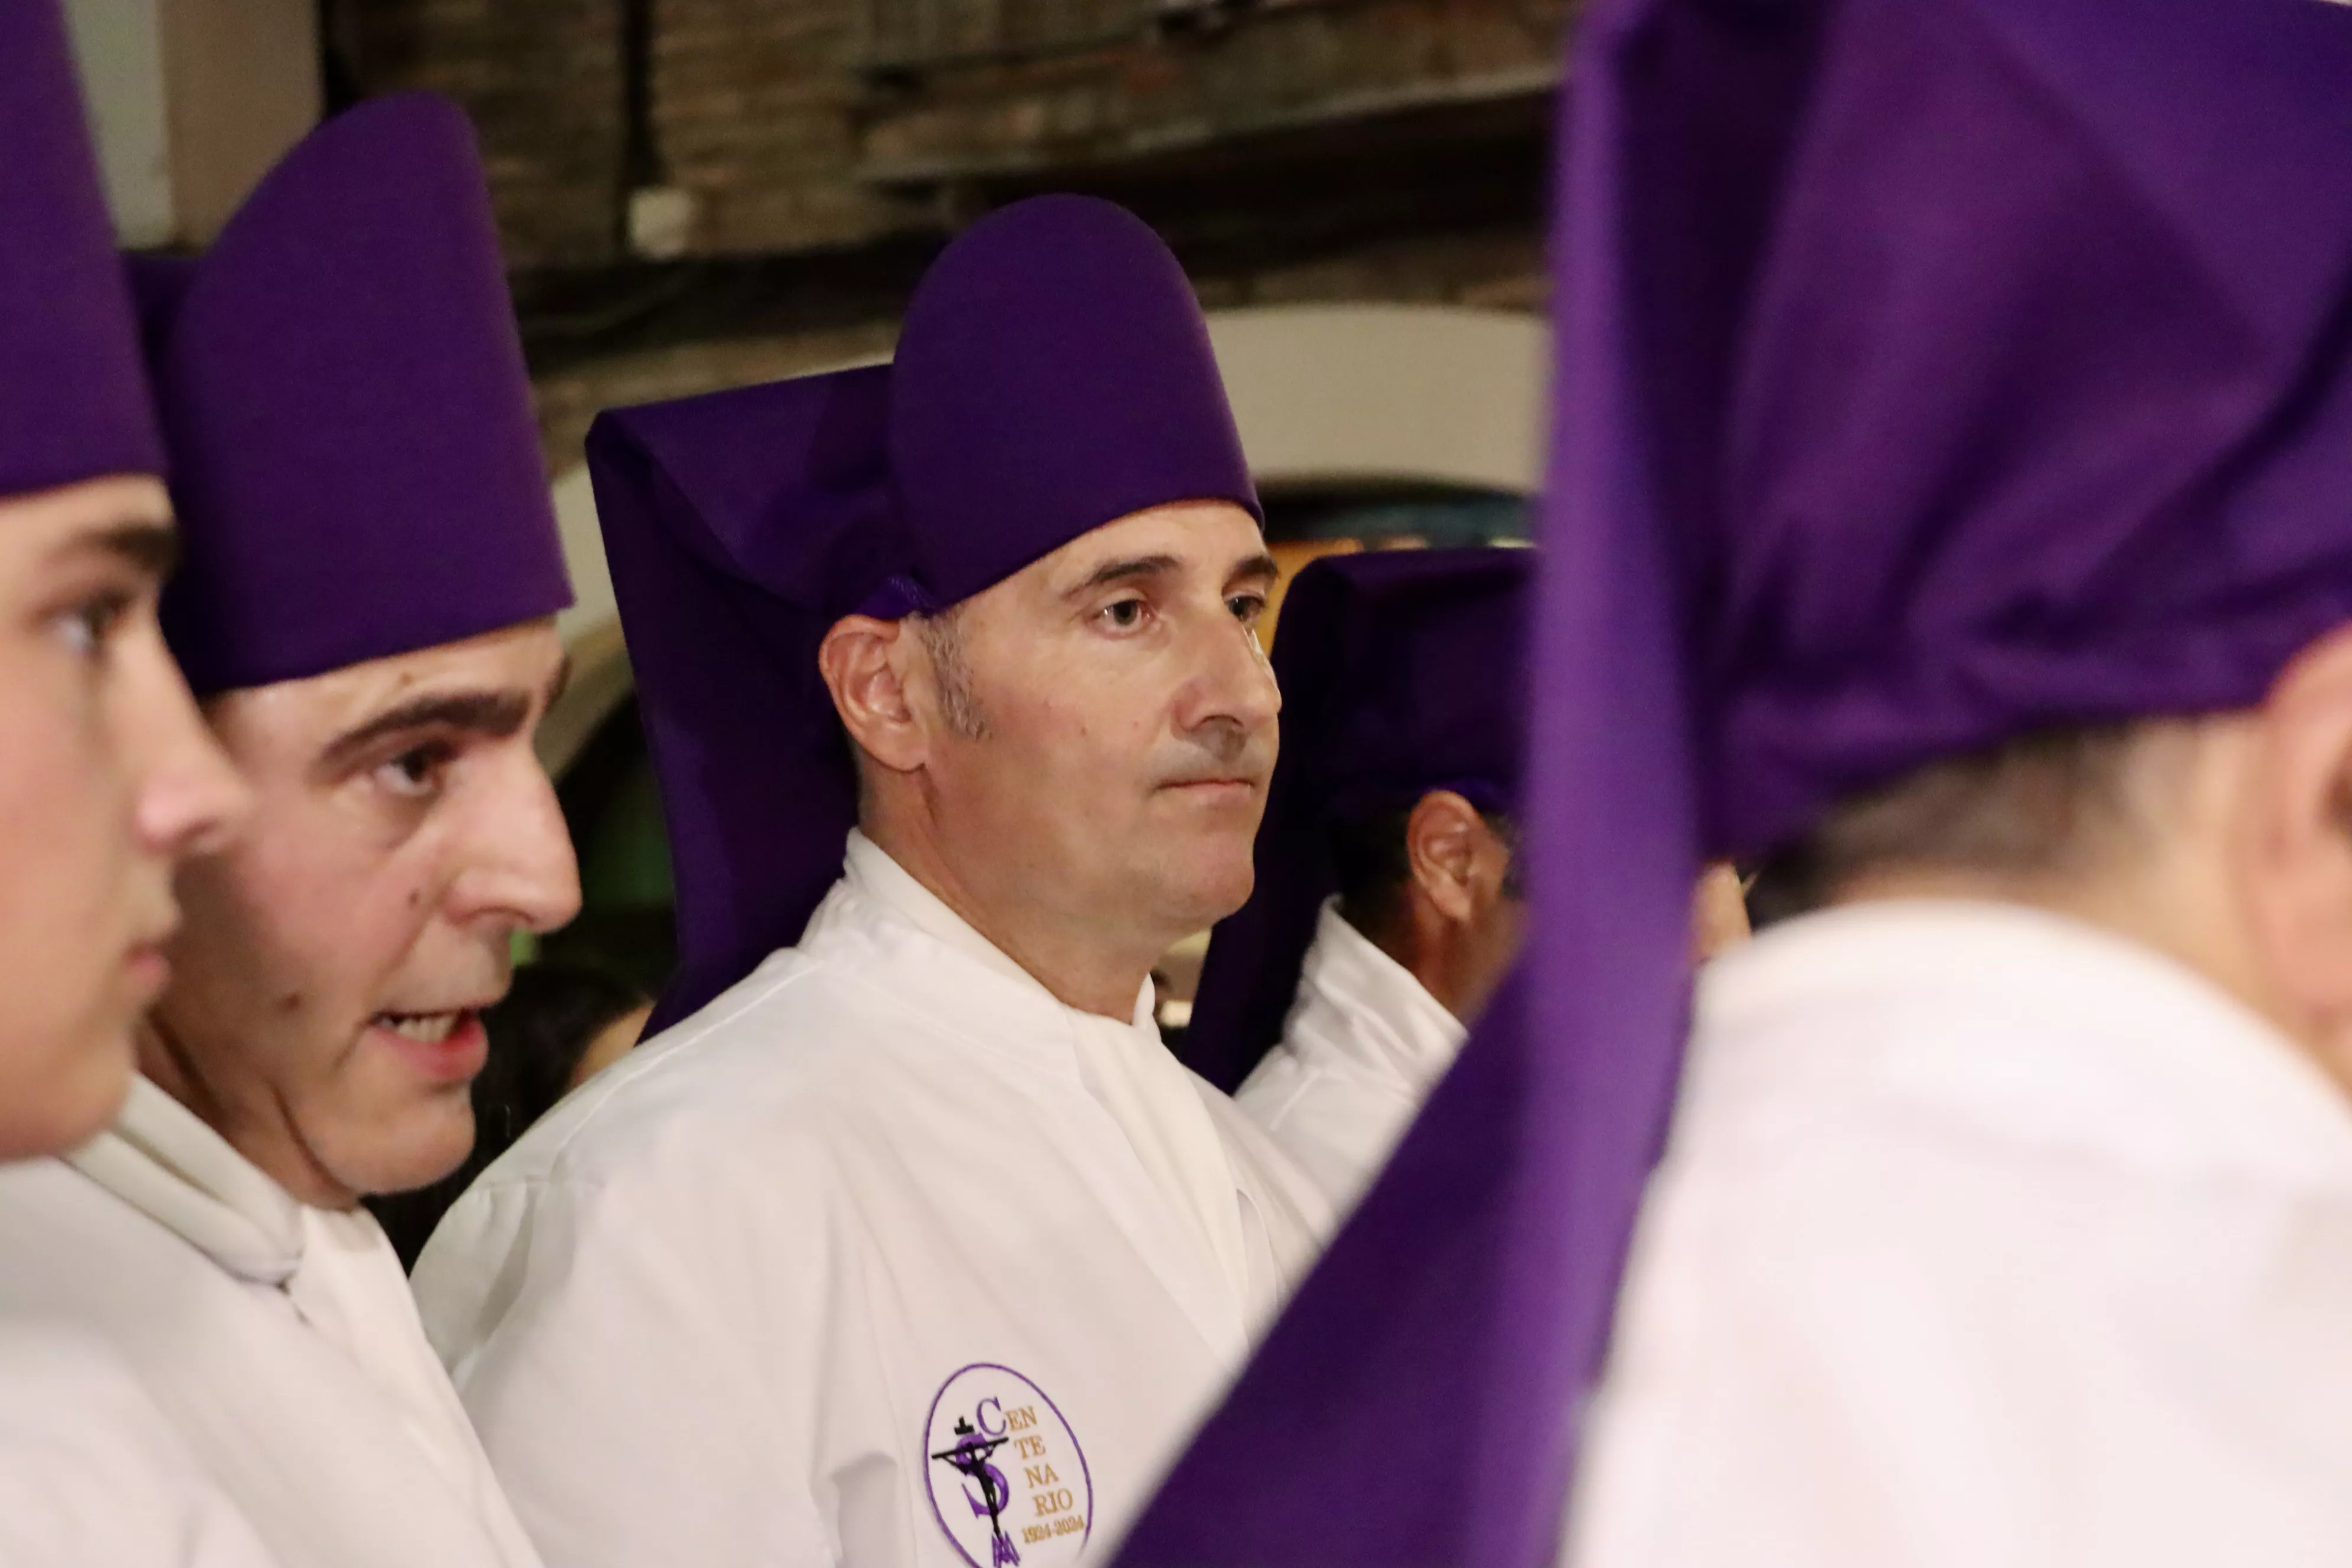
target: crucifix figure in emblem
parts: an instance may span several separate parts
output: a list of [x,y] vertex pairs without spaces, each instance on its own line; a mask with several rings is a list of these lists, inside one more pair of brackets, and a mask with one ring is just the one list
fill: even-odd
[[964,1497],[976,1517],[987,1517],[992,1533],[992,1568],[1016,1568],[1022,1559],[1003,1526],[1002,1515],[1010,1500],[1010,1488],[1003,1473],[988,1460],[1008,1439],[1003,1436],[992,1438],[982,1436],[968,1418],[960,1417],[953,1429],[959,1439],[950,1449],[929,1456],[934,1460],[946,1463],[980,1489],[981,1496],[974,1500],[967,1490]]

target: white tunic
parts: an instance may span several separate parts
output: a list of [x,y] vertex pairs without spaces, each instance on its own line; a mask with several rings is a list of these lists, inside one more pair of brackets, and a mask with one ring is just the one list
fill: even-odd
[[1432,1089],[1457,1055],[1468,1031],[1411,973],[1343,919],[1331,900],[1324,904],[1281,1040],[1237,1090],[1235,1101],[1316,1179],[1339,1210],[1350,1206],[1386,1161]]
[[2067,921],[2003,905],[1927,902],[1848,908],[1797,921],[1717,961],[1703,984],[1688,1074],[1668,1154],[1646,1201],[1573,1511],[1570,1559],[1587,1568],[1904,1568],[1916,1564],[2154,1568],[2352,1563],[2352,1106],[2292,1042],[2198,976],[2147,950]]
[[48,1329],[0,1325],[0,1568],[273,1568],[276,1563],[242,1516],[187,1451],[135,1381],[106,1353],[102,1342]]
[[1176,1064],[1151,1026],[1148,986],[1126,1023],[1066,1008],[861,837],[852,837],[847,868],[803,937],[705,1009],[576,1092],[487,1173],[444,1221],[415,1271],[426,1319],[518,1507],[553,1566],[764,1568],[842,1561],[858,1568],[1060,1563],[1115,1536],[1309,1261],[1325,1213],[1310,1184],[1223,1099]]
[[362,1212],[338,1215],[301,1205],[187,1110],[141,1079],[114,1129],[71,1156],[0,1169],[0,1322],[62,1324],[103,1339],[136,1376],[192,1451],[285,1563],[347,1568],[535,1568],[538,1560],[508,1506],[423,1333],[396,1258],[375,1222]]

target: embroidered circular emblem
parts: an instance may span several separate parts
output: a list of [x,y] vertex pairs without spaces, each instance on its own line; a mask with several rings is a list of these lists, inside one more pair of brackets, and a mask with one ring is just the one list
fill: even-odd
[[1089,1534],[1093,1510],[1090,1473],[1075,1435],[1055,1404],[1027,1377],[1002,1364],[978,1363],[959,1370],[940,1387],[927,1421],[923,1462],[937,1517],[944,1531],[973,1568],[1045,1568],[1076,1562]]

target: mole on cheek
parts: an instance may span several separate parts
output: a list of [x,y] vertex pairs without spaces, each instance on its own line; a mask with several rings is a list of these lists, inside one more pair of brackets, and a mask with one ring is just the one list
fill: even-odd
[[411,888],[407,896],[407,905],[413,909],[417,907],[421,904],[422,889]]
[[276,1001],[277,1009],[282,1014],[289,1014],[299,1011],[303,1005],[303,996],[300,991],[297,990],[286,993],[278,996]]

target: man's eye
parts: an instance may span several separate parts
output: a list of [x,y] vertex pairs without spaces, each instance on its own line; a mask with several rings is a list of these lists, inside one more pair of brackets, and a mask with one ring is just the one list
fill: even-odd
[[1228,610],[1245,626],[1255,627],[1262,617],[1266,606],[1266,599],[1263,594],[1247,593],[1232,595],[1227,600]]
[[1099,614],[1112,626],[1119,629],[1131,629],[1139,625],[1145,614],[1145,605],[1142,600],[1135,597],[1118,601],[1105,607]]
[[374,773],[379,784],[394,795],[415,797],[428,795],[437,791],[451,757],[447,747],[435,744],[415,747],[402,752],[379,766]]
[[109,642],[129,611],[132,600],[127,595],[113,592],[89,599],[55,616],[53,628],[77,658],[94,660],[102,657]]

